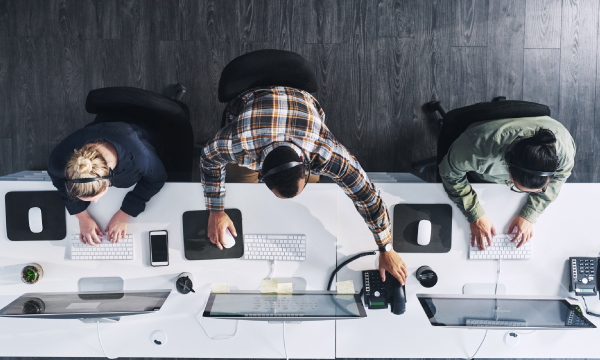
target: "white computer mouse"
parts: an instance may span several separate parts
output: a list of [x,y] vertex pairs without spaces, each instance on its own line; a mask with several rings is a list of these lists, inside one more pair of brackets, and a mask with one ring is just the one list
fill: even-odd
[[35,233],[39,233],[43,230],[42,215],[41,209],[38,207],[33,207],[31,208],[30,208],[28,213],[29,225],[31,232]]
[[417,244],[424,246],[429,244],[431,239],[431,222],[428,220],[421,220],[419,223],[418,228]]
[[228,228],[226,229],[225,238],[225,243],[223,246],[228,249],[234,246],[236,242],[235,239]]

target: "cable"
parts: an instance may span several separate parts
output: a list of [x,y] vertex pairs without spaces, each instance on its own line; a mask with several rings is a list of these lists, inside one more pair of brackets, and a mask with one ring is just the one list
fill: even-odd
[[196,319],[199,324],[206,335],[209,339],[217,341],[218,340],[226,340],[234,338],[237,334],[238,333],[239,325],[240,320],[236,320],[235,331],[232,335],[228,336],[224,336],[214,337],[210,336],[206,329],[204,327],[202,323],[198,318],[198,314],[204,310],[207,304],[208,300],[210,296],[206,298],[206,300],[204,305],[196,316]]
[[119,357],[111,357],[107,355],[103,346],[103,345],[100,334],[99,325],[99,321],[96,321],[97,325],[97,334],[100,345],[104,355],[105,355],[106,358],[111,359],[116,359]]
[[283,323],[283,341],[285,354],[286,360],[290,360],[289,359],[287,352],[286,344],[285,327],[285,320]]
[[596,317],[600,317],[600,314],[598,314],[588,311],[587,303],[586,302],[585,297],[581,296],[582,299],[584,303],[585,307],[586,314],[588,314],[588,315]]
[[[498,260],[497,265],[497,275],[496,279],[494,295],[497,295],[497,293],[499,281],[501,270],[501,259],[496,259]],[[474,359],[484,342],[487,336],[488,330],[486,328],[484,336],[479,346],[473,356],[469,357],[469,359]]]
[[270,271],[269,273],[265,279],[270,280],[271,280],[274,274],[275,270],[275,260],[269,260],[270,267]]
[[328,292],[330,290],[335,276],[339,270],[349,263],[354,261],[358,259],[359,258],[370,255],[374,255],[378,252],[376,251],[370,251],[366,252],[360,253],[354,256],[343,262],[338,266],[336,268],[332,273],[329,280],[327,288]]

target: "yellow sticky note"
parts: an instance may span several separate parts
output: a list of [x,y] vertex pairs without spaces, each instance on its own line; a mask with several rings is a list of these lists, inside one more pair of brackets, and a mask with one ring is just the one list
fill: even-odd
[[230,292],[229,285],[228,283],[212,283],[212,293],[219,294],[217,293],[222,293],[222,294]]
[[353,280],[346,280],[348,281],[338,282],[336,283],[337,293],[340,294],[354,294],[355,292],[353,282]]
[[293,293],[293,290],[292,283],[280,283],[278,284],[277,293],[282,294],[289,294]]
[[275,278],[270,280],[261,280],[261,288],[260,292],[263,293],[277,293],[278,287],[278,282]]

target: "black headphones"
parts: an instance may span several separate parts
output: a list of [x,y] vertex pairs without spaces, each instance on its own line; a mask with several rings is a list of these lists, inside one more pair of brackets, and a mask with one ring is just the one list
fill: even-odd
[[266,173],[261,176],[259,172],[258,182],[264,182],[264,178],[297,166],[304,166],[304,174],[307,183],[310,175],[311,165],[309,158],[305,154],[302,149],[304,160],[303,162],[295,161],[289,162],[275,167],[270,170]]
[[[508,165],[520,170],[524,172],[535,176],[539,176],[546,177],[553,176],[556,174],[556,170],[550,172],[546,171],[531,170],[531,169],[524,168],[520,166],[516,165],[511,161],[513,156],[511,152],[507,152],[506,157],[506,161]],[[557,166],[558,168],[558,163]]]
[[88,183],[96,181],[105,180],[109,180],[110,185],[112,185],[112,179],[114,178],[114,174],[113,169],[109,168],[109,173],[107,176],[90,178],[83,178],[67,180],[66,179],[66,183]]

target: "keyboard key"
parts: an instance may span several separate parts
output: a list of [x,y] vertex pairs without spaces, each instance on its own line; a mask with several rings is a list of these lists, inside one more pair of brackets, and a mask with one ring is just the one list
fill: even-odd
[[287,234],[283,235],[277,234],[244,234],[245,248],[244,259],[251,260],[272,260],[295,261],[302,261],[306,260],[306,235],[295,235]]
[[133,260],[133,236],[129,234],[122,238],[119,243],[114,244],[107,240],[106,237],[101,238],[102,242],[94,246],[82,243],[79,239],[79,234],[73,234],[71,238],[71,260]]

